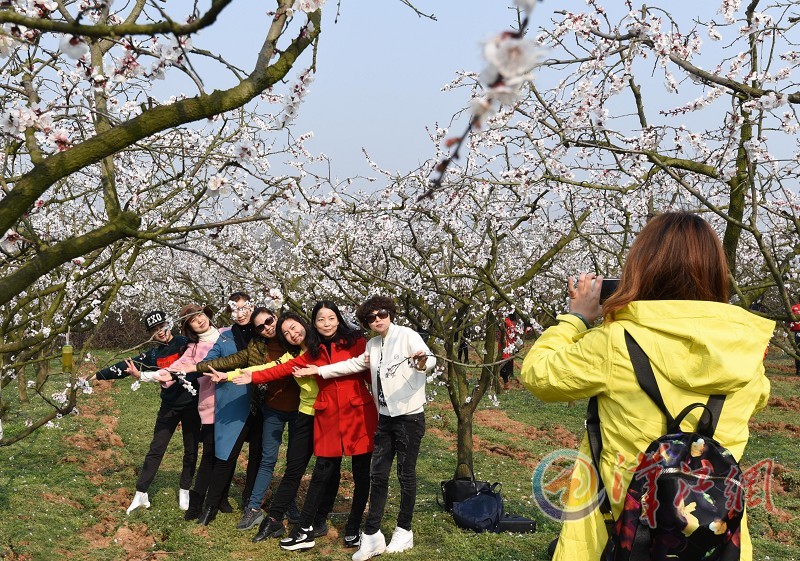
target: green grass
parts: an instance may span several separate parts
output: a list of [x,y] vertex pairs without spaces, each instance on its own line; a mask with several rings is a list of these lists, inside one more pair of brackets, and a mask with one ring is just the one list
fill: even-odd
[[[285,559],[289,554],[279,549],[276,539],[256,545],[249,541],[255,531],[240,532],[235,530],[241,511],[220,515],[207,529],[184,521],[176,503],[182,447],[177,433],[150,491],[152,507],[125,514],[140,466],[149,444],[159,400],[157,387],[147,384],[132,393],[129,380],[114,382],[108,391],[83,397],[78,406],[85,414],[57,420],[55,428],[44,428],[16,445],[0,449],[0,559],[162,559],[211,560]],[[502,483],[507,511],[537,519],[539,531],[531,535],[493,534],[478,535],[456,528],[451,517],[438,507],[435,499],[440,480],[450,478],[454,469],[455,419],[443,390],[427,410],[428,433],[424,439],[418,466],[419,485],[414,527],[416,548],[402,555],[404,560],[457,559],[461,561],[534,559],[545,560],[547,543],[558,534],[559,524],[542,514],[531,497],[531,473],[538,460],[581,435],[586,402],[571,404],[545,404],[517,386],[502,394],[499,408],[484,402],[474,425],[476,477]],[[795,378],[786,377],[792,363],[776,354],[768,358],[768,373],[772,379],[773,404],[756,416],[743,466],[748,468],[764,458],[773,460],[772,513],[763,506],[748,509],[756,559],[800,559],[800,417]],[[319,539],[310,556],[316,559],[345,560],[354,552],[343,548],[337,531]],[[43,405],[34,399],[3,423],[9,434]],[[399,499],[396,481],[392,482],[383,530],[391,533]],[[341,533],[349,503],[346,485],[332,516],[331,526]],[[239,468],[230,495],[238,503],[244,474]],[[6,388],[4,400],[15,393]]]

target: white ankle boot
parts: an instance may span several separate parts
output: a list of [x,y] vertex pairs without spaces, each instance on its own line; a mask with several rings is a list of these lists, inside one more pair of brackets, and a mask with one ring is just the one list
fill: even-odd
[[386,548],[386,553],[398,553],[413,548],[414,545],[413,540],[413,531],[404,529],[400,527],[397,527],[394,532],[391,540],[389,544]]
[[138,507],[143,506],[146,508],[150,508],[150,504],[148,494],[147,492],[142,492],[136,491],[135,495],[131,503],[126,512],[129,514]]
[[385,538],[380,530],[373,535],[362,534],[360,548],[352,557],[353,561],[365,561],[386,551],[386,543]]
[[179,508],[182,512],[188,510],[189,506],[189,489],[179,489]]

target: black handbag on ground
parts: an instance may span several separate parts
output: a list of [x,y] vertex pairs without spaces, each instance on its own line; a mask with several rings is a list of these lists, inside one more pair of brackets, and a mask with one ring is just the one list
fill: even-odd
[[[462,501],[470,497],[477,495],[481,490],[490,488],[490,483],[485,481],[476,481],[472,468],[467,464],[462,462],[457,467],[453,478],[449,480],[441,481],[440,485],[442,500],[437,496],[437,504],[449,512],[453,512],[453,503]],[[458,469],[461,465],[465,465],[469,470],[470,474],[469,478],[457,477]]]
[[520,515],[510,514],[506,512],[502,518],[500,519],[495,531],[498,533],[502,532],[519,533],[536,533],[537,525],[536,521]]
[[504,517],[504,510],[501,492],[502,488],[502,483],[495,483],[489,487],[482,488],[478,493],[462,501],[454,502],[453,507],[453,517],[457,526],[477,532],[498,532],[498,525]]

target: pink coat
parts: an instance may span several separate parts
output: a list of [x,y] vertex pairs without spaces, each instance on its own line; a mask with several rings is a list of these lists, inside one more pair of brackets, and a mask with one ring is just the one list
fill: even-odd
[[[200,376],[199,382],[198,410],[202,424],[214,424],[215,397],[215,384],[207,376]],[[200,341],[197,343],[189,343],[186,350],[181,357],[170,366],[170,370],[179,369],[196,363],[202,361],[213,347],[216,341]],[[172,381],[160,383],[164,387],[168,387],[177,382]],[[165,369],[157,371],[160,373],[169,372]]]

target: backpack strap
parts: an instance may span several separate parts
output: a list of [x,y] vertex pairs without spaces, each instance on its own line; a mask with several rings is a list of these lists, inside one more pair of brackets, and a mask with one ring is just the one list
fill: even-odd
[[698,407],[702,407],[704,410],[699,419],[696,431],[705,436],[713,438],[726,396],[722,394],[710,396],[706,404],[694,403],[684,408],[676,418],[672,417],[665,405],[652,369],[649,359],[640,346],[629,332],[625,331],[625,340],[639,385],[651,399],[665,416],[667,421],[667,434],[680,432],[680,424],[689,412]]
[[674,419],[669,412],[665,405],[657,384],[653,370],[649,359],[640,346],[630,334],[629,332],[625,331],[625,340],[638,383],[643,390],[651,399],[666,418],[668,427],[674,426]]
[[598,484],[598,498],[600,501],[598,507],[603,517],[605,523],[609,538],[615,535],[615,521],[614,521],[608,494],[605,490],[603,481],[600,472],[600,455],[603,449],[603,445],[600,427],[600,420],[597,399],[596,395],[589,399],[587,410],[585,423],[592,461],[597,474]]

